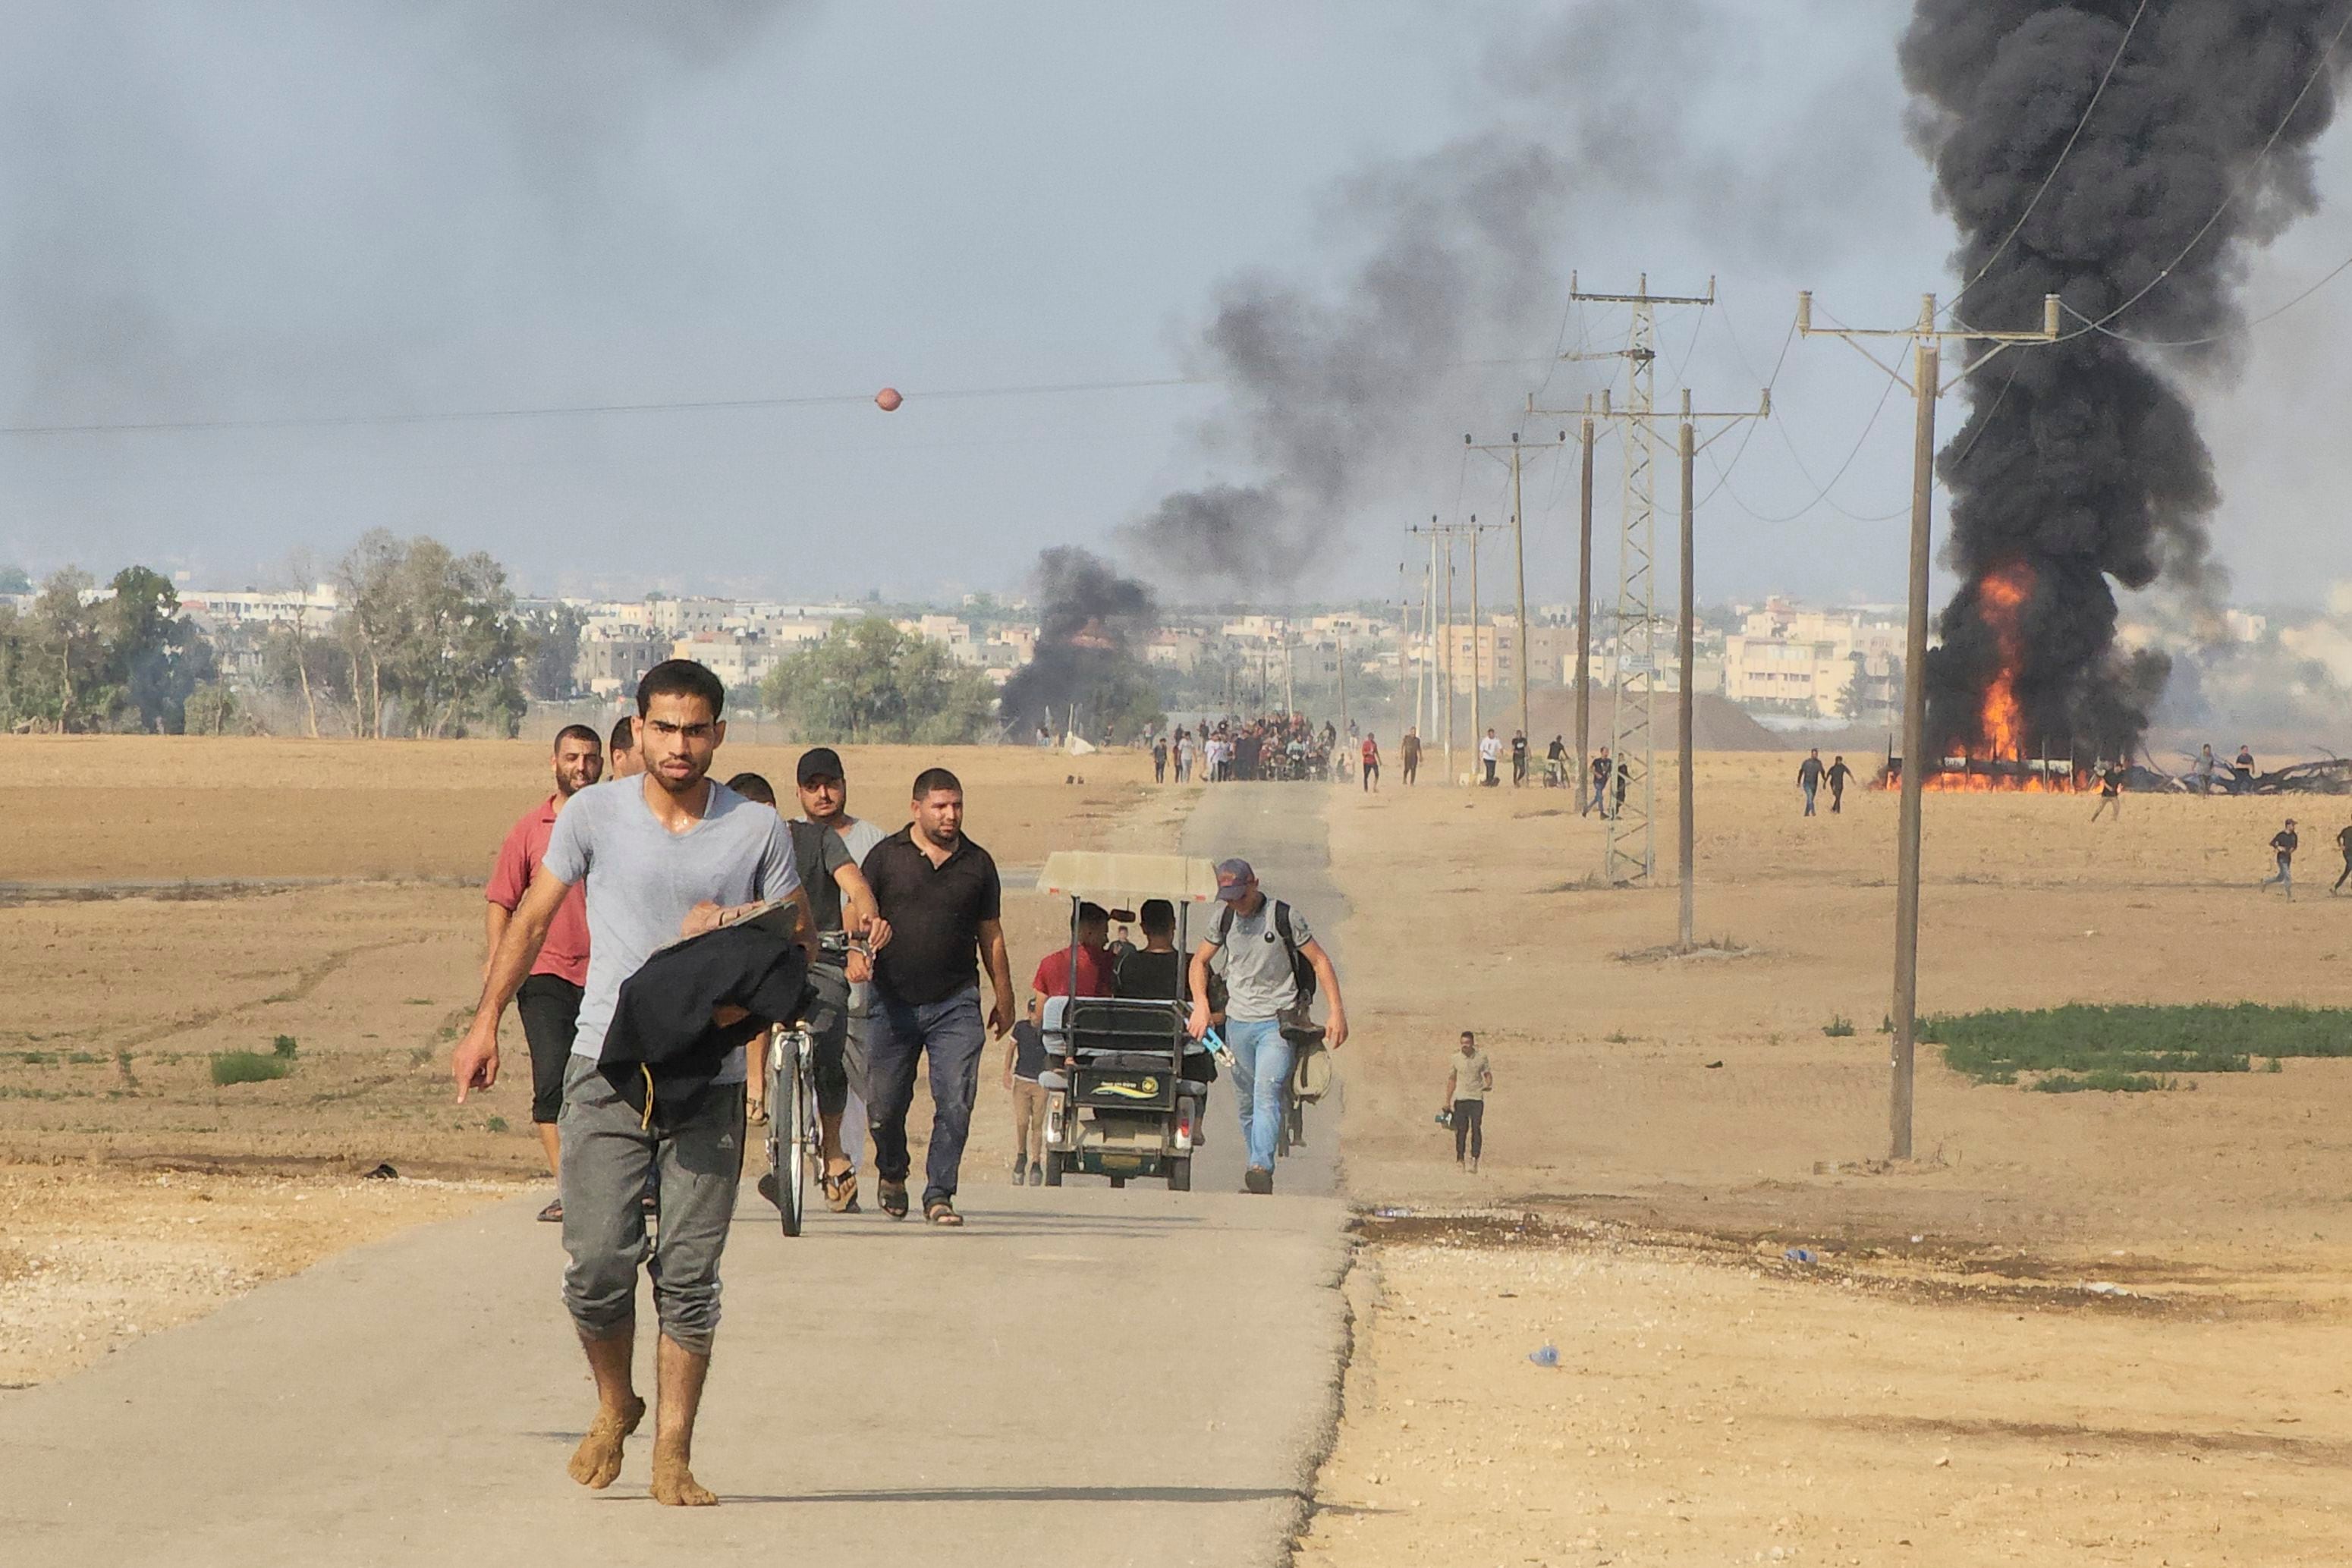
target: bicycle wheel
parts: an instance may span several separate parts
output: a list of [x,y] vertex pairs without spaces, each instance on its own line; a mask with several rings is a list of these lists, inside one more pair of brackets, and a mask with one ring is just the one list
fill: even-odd
[[775,1176],[783,1235],[795,1238],[803,1232],[806,1211],[806,1171],[813,1141],[810,1129],[814,1108],[810,1082],[809,1042],[806,1033],[797,1032],[788,1038],[772,1086],[770,1104],[772,1124],[777,1131]]

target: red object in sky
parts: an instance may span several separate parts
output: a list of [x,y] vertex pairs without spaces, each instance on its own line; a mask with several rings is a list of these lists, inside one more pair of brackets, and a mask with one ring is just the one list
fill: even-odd
[[874,401],[883,412],[894,412],[900,407],[903,400],[900,393],[894,388],[886,386],[877,393]]

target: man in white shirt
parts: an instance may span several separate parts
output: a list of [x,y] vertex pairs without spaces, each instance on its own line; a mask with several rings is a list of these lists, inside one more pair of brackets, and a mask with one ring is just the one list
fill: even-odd
[[1488,787],[1498,785],[1497,768],[1501,747],[1496,730],[1490,727],[1479,743],[1478,752],[1484,769],[1483,784]]

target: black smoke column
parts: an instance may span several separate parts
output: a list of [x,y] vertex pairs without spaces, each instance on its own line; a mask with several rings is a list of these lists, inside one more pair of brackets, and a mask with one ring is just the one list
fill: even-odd
[[1955,262],[1970,286],[1956,305],[1959,319],[1990,329],[2029,329],[2040,322],[2044,294],[2063,297],[2067,342],[2011,350],[1971,379],[1969,417],[1939,462],[1952,498],[1949,557],[1966,580],[1940,620],[1944,645],[1927,669],[1931,756],[1984,749],[1984,702],[2000,672],[1998,643],[1978,609],[1981,583],[1994,571],[2029,579],[2014,685],[2027,753],[2125,755],[2139,742],[2168,669],[2162,654],[2125,655],[2115,647],[2116,583],[2137,590],[2161,580],[2211,605],[2227,582],[2210,559],[2207,522],[2218,501],[2210,457],[2172,374],[2225,374],[2233,368],[2231,340],[2169,349],[2138,348],[2084,326],[2119,310],[2111,330],[2161,343],[2210,338],[2243,324],[2234,292],[2247,253],[2316,206],[2308,147],[2333,118],[2348,0],[2151,0],[2086,124],[2084,118],[2140,0],[1918,0],[1900,53],[1906,83],[1918,100],[1914,134],[1934,159],[1941,202],[1964,238]]
[[1034,660],[1013,676],[1003,692],[1002,716],[1017,738],[1042,723],[1067,725],[1074,706],[1093,739],[1101,739],[1106,725],[1123,737],[1160,716],[1160,705],[1150,675],[1135,648],[1157,626],[1157,606],[1150,590],[1081,547],[1055,547],[1040,553],[1035,577],[1043,611]]

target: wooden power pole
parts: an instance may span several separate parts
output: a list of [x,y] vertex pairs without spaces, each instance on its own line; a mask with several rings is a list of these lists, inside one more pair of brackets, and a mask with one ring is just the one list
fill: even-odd
[[[1897,891],[1889,1122],[1892,1158],[1912,1158],[1922,796],[1926,771],[1925,685],[1932,536],[1931,510],[1936,448],[1935,404],[1940,393],[1940,357],[1945,340],[1989,343],[1992,347],[1962,371],[1961,380],[2011,346],[2054,343],[2060,337],[2060,298],[2046,295],[2042,327],[2036,332],[1996,332],[1962,327],[1938,328],[1937,296],[1924,295],[1918,320],[1909,328],[1886,329],[1816,328],[1811,321],[1811,293],[1800,293],[1797,328],[1801,336],[1822,335],[1844,339],[1916,396],[1914,497],[1911,516],[1903,749],[1900,768]],[[1915,357],[1911,378],[1871,356],[1855,339],[1910,339]]]

